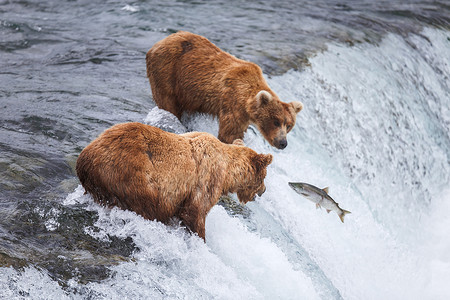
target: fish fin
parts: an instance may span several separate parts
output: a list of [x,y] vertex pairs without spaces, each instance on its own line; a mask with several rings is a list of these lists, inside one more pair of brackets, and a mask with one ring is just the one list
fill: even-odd
[[329,192],[329,187],[324,187],[326,188],[321,189],[328,194]]
[[331,210],[327,209],[327,211],[326,209],[327,213],[330,213]]
[[342,210],[342,214],[340,215],[339,216],[342,222],[343,224],[344,222],[344,218],[346,214],[350,214],[351,212],[346,210]]

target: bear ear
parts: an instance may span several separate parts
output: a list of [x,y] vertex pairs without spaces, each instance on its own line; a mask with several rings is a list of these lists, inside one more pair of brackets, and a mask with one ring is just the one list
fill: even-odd
[[254,162],[258,170],[260,170],[267,167],[272,161],[273,160],[273,156],[270,154],[257,154],[254,160]]
[[302,102],[296,101],[294,101],[290,103],[294,109],[294,110],[297,114],[299,112],[303,109],[303,105]]
[[259,107],[263,106],[269,103],[272,99],[272,95],[268,92],[264,90],[262,90],[256,95],[256,99],[258,106]]
[[232,144],[240,146],[245,146],[245,145],[242,139],[235,139]]
[[272,161],[273,159],[273,156],[270,154],[262,154],[264,158],[263,157],[263,161],[267,167]]

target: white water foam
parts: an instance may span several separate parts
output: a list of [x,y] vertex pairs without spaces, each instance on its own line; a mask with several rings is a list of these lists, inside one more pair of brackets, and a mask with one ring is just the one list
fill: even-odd
[[[378,47],[363,45],[350,48],[331,44],[328,51],[311,59],[311,68],[302,73],[294,72],[269,80],[272,88],[278,91],[284,100],[303,100],[306,108],[300,115],[299,122],[290,138],[288,149],[277,158],[271,178],[278,177],[276,187],[288,180],[308,181],[322,187],[331,185],[330,194],[345,208],[351,211],[344,227],[339,227],[336,216],[324,216],[312,211],[310,202],[303,208],[294,202],[294,195],[283,195],[283,201],[273,200],[260,203],[285,223],[287,228],[311,254],[346,299],[421,299],[425,298],[444,299],[450,295],[450,290],[442,278],[450,278],[449,259],[441,254],[436,257],[433,250],[448,248],[450,240],[439,228],[446,223],[439,212],[448,207],[442,199],[441,189],[449,184],[448,144],[449,112],[449,88],[447,84],[449,73],[448,32],[426,29],[423,36],[411,36],[406,40],[396,35],[388,35]],[[435,219],[431,226],[438,229],[436,237],[425,227],[430,225],[428,218]],[[280,198],[280,190],[268,188],[274,199]],[[441,243],[434,243],[442,237]]]
[[59,299],[64,300],[70,298],[57,282],[51,279],[45,270],[40,270],[33,267],[26,267],[20,272],[19,272],[11,267],[7,268],[0,268],[0,299],[8,299],[12,300],[19,299]]
[[293,270],[285,255],[268,239],[260,238],[257,233],[249,232],[237,219],[229,217],[222,207],[214,207],[208,216],[207,223],[207,241],[206,245],[199,237],[190,235],[183,228],[166,226],[158,222],[145,220],[133,212],[116,209],[105,209],[93,203],[91,197],[85,194],[81,186],[66,198],[65,204],[90,203],[87,209],[98,211],[99,219],[95,225],[95,230],[88,228],[85,232],[102,241],[111,236],[116,236],[121,238],[132,237],[133,241],[140,250],[133,255],[135,261],[121,264],[112,268],[115,274],[112,278],[100,283],[89,283],[87,289],[106,298],[129,297],[145,298],[150,297],[167,297],[175,299],[186,298],[195,299],[205,297],[219,299],[265,299],[279,296],[285,299],[296,299],[298,295],[307,295],[307,299],[318,299],[311,282],[302,272]]

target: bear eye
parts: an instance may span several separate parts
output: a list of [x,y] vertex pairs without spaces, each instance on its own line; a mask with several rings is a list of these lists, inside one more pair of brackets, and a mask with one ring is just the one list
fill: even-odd
[[292,127],[291,125],[287,125],[286,129],[289,131]]
[[280,122],[278,120],[274,120],[274,124],[277,128],[278,127],[280,126]]

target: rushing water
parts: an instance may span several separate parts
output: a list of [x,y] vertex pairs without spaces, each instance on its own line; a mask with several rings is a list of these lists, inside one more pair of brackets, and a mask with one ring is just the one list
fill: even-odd
[[[449,185],[450,179],[450,6],[444,1],[196,1],[129,1],[53,1],[0,1],[0,298],[5,299],[140,299],[449,299],[450,291]],[[154,106],[145,70],[145,53],[155,42],[180,29],[204,35],[227,52],[261,65],[271,87],[285,101],[301,100],[305,106],[283,152],[270,147],[253,127],[245,134],[245,143],[257,151],[275,155],[266,180],[267,192],[254,202],[239,206],[234,195],[223,199],[207,216],[206,243],[180,228],[142,219],[133,212],[99,207],[82,189],[74,173],[75,160],[82,149],[103,130],[119,122],[140,121],[171,131],[201,130],[217,134],[217,121],[205,115],[185,116],[182,123]],[[330,186],[330,195],[351,213],[343,225],[335,214],[320,210],[289,188],[287,181],[304,181],[321,187]]]

